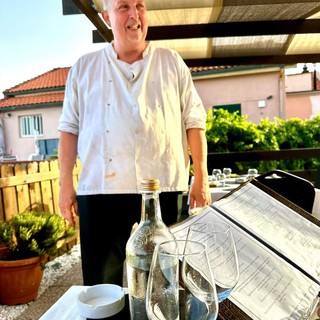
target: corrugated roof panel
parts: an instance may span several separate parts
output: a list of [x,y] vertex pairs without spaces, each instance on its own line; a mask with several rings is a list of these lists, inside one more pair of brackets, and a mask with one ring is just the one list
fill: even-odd
[[279,36],[259,36],[223,38],[217,38],[213,40],[212,56],[216,57],[231,56],[239,56],[243,55],[248,52],[249,52],[251,56],[259,55],[278,54],[283,54],[283,46],[286,42],[289,36],[283,35]]
[[[316,53],[314,54],[319,53],[320,45],[320,34],[301,34],[299,35],[295,35],[286,53],[289,54],[302,54],[309,53],[309,54]],[[320,21],[319,19],[319,23],[320,25]]]

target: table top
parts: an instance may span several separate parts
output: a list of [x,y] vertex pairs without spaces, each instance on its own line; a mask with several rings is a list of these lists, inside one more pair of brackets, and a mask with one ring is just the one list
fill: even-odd
[[[91,320],[79,315],[76,302],[76,297],[86,286],[75,285],[70,287],[60,299],[44,314],[38,320]],[[121,312],[114,316],[106,318],[104,319],[113,320],[121,320],[130,319],[129,308],[128,296],[126,293],[126,303],[124,308]],[[316,309],[315,309],[312,315],[309,320],[317,320]]]

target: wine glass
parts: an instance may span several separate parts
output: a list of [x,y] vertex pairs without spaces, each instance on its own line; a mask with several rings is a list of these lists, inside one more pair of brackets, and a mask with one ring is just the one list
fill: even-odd
[[220,188],[221,187],[224,187],[225,185],[225,179],[226,177],[224,173],[220,173],[216,175],[216,179],[219,183]]
[[254,168],[249,168],[247,172],[247,176],[250,177],[254,177],[258,176],[258,170]]
[[[184,248],[182,256],[182,265],[180,273],[183,282],[182,286],[185,288],[184,295],[185,295],[184,300],[185,303],[180,305],[180,311],[181,319],[196,320],[215,320],[218,316],[218,301],[216,289],[205,246],[198,242],[190,240],[178,240],[180,253],[184,244]],[[181,305],[185,305],[183,309]]]
[[230,177],[232,173],[232,169],[230,168],[223,168],[223,171],[221,171],[225,174],[226,178],[229,178]]
[[173,240],[160,243],[155,248],[152,258],[148,280],[146,296],[146,309],[149,320],[174,320],[179,319],[179,259],[177,243]]
[[188,240],[198,241],[206,245],[209,258],[210,267],[211,267],[215,281],[219,304],[229,296],[239,279],[239,268],[237,254],[233,237],[229,224],[222,222],[207,222],[205,223],[197,223],[191,226],[190,226],[187,237]]
[[164,242],[158,245],[155,250],[153,256],[148,280],[146,306],[148,317],[152,320],[216,320],[218,315],[218,302],[216,290],[205,247],[203,244],[194,241],[186,240],[174,240]]
[[215,181],[217,180],[217,175],[222,174],[222,173],[221,169],[214,168],[212,172],[212,180]]

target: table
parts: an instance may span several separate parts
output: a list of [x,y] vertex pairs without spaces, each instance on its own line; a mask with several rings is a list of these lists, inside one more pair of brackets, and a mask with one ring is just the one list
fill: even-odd
[[211,198],[212,202],[214,202],[216,201],[234,189],[239,186],[238,184],[234,184],[234,186],[232,187],[218,187],[210,188]]
[[[44,314],[38,320],[85,320],[87,319],[79,315],[76,303],[76,296],[86,287],[84,286],[75,285],[70,287],[60,299]],[[124,308],[121,312],[114,316],[106,318],[104,319],[113,320],[121,320],[130,319],[129,308],[128,296],[126,293],[126,304]],[[317,320],[316,309],[309,320]]]
[[[74,285],[70,287],[50,309],[38,319],[40,320],[86,320],[87,318],[81,316],[78,311],[76,300],[77,295],[87,286]],[[119,320],[130,319],[128,295],[126,293],[126,303],[124,309],[116,315],[104,319],[113,320]]]

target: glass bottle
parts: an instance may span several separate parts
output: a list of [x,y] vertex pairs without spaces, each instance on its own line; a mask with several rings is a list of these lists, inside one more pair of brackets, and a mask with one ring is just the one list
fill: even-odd
[[129,295],[130,314],[131,320],[147,320],[146,305],[146,294],[148,278],[153,252],[156,245],[164,241],[175,239],[172,233],[162,220],[159,198],[160,188],[160,183],[158,179],[143,179],[141,182],[140,192],[142,195],[141,219],[139,224],[128,240],[126,247],[126,264],[127,280]]

